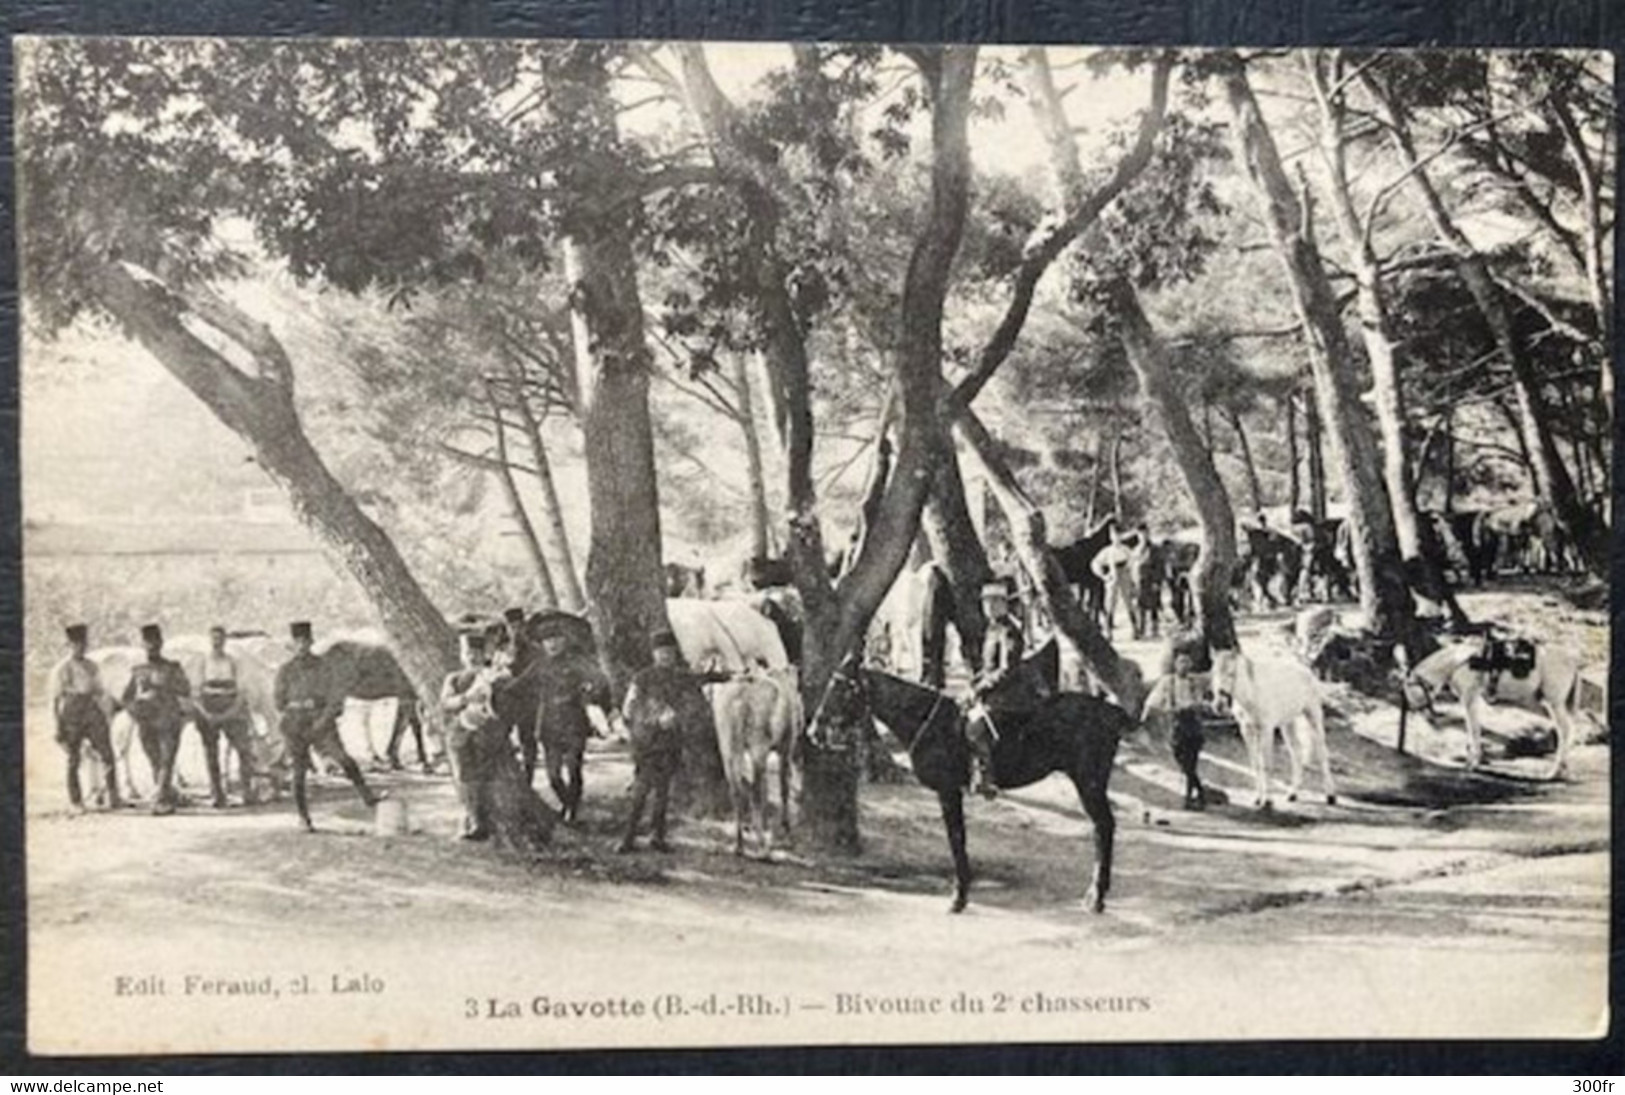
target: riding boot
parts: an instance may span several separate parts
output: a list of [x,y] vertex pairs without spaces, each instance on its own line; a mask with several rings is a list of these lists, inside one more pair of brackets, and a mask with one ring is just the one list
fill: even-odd
[[345,775],[355,788],[366,806],[371,807],[375,806],[386,797],[385,793],[373,791],[368,785],[357,763],[346,754],[338,761]]

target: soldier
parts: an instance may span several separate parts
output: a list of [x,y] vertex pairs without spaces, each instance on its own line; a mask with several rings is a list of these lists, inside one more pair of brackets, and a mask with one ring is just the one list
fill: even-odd
[[67,785],[70,802],[76,808],[83,808],[79,771],[83,747],[88,743],[104,767],[107,802],[112,810],[122,806],[117,784],[114,755],[108,721],[115,704],[103,686],[97,664],[87,657],[88,629],[85,624],[73,624],[65,629],[71,653],[52,669],[51,691],[56,727],[56,739],[67,754]]
[[[593,662],[571,650],[567,621],[562,617],[541,629],[542,654],[529,670],[534,674],[537,703],[536,731],[546,749],[549,782],[560,801],[564,821],[574,820],[582,794],[581,773],[585,743],[594,731],[607,732],[604,712],[611,709],[611,684]],[[534,771],[534,752],[526,755],[527,779]]]
[[707,701],[700,688],[701,679],[682,665],[677,641],[671,630],[659,629],[650,636],[654,664],[636,673],[632,680],[622,709],[630,735],[636,773],[626,833],[617,851],[625,854],[634,850],[637,831],[648,795],[654,793],[651,848],[659,852],[671,851],[666,841],[668,804],[671,786],[682,761],[685,720],[706,709]]
[[244,805],[252,805],[255,800],[254,782],[255,774],[254,741],[252,717],[240,685],[238,663],[225,649],[227,633],[223,626],[217,625],[210,629],[210,650],[203,656],[197,707],[197,726],[202,739],[214,808],[225,808],[227,800],[221,774],[219,748],[221,735],[237,754],[242,778]]
[[513,607],[506,610],[503,615],[504,627],[506,633],[505,648],[505,655],[509,671],[518,674],[530,663],[532,652],[529,639],[524,630],[526,614],[523,608]]
[[984,585],[982,593],[983,610],[988,622],[983,645],[981,670],[973,685],[976,707],[982,708],[981,716],[967,720],[967,735],[976,769],[973,790],[987,798],[995,798],[998,792],[994,773],[992,729],[986,706],[988,695],[1007,679],[1020,663],[1024,654],[1024,637],[1020,625],[1010,610],[1008,588],[1002,581]]
[[134,667],[121,701],[135,720],[143,749],[152,767],[156,786],[153,813],[159,815],[171,814],[176,810],[177,797],[173,784],[175,762],[182,730],[189,716],[190,682],[178,662],[162,657],[163,637],[159,624],[149,624],[141,627],[141,637],[148,659]]
[[495,693],[508,677],[507,670],[490,666],[483,633],[465,633],[462,637],[462,668],[448,675],[442,687],[440,701],[443,712],[452,717],[448,727],[448,745],[456,788],[465,815],[459,839],[482,842],[491,836],[491,780],[496,751],[507,747],[507,726],[497,715],[492,706]]
[[347,754],[338,731],[337,720],[343,709],[343,696],[333,696],[325,665],[312,651],[313,641],[311,623],[300,621],[290,625],[290,634],[296,646],[296,654],[278,670],[274,688],[274,702],[280,714],[279,729],[288,746],[293,764],[295,801],[301,823],[307,832],[315,832],[308,810],[306,787],[307,771],[312,765],[311,752],[313,748],[338,763],[367,806],[373,807],[384,797],[371,791],[355,761]]

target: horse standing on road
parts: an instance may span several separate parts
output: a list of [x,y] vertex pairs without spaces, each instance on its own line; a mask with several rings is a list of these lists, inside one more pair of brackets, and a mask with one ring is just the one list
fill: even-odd
[[[1131,717],[1103,698],[1064,692],[1045,699],[1028,712],[1004,712],[997,716],[993,752],[997,784],[1006,789],[1023,787],[1058,771],[1070,778],[1094,830],[1096,861],[1085,903],[1096,913],[1102,911],[1110,887],[1115,825],[1107,788],[1119,740],[1135,728]],[[867,707],[908,749],[915,777],[938,796],[955,870],[955,890],[950,912],[962,912],[968,903],[971,873],[966,845],[964,794],[971,777],[964,711],[946,693],[871,669],[859,669],[850,658],[833,676],[820,711],[814,714],[814,734],[821,717],[856,718]],[[971,718],[988,718],[984,708]]]
[[1270,769],[1276,732],[1280,731],[1287,748],[1291,777],[1288,801],[1296,801],[1300,793],[1304,767],[1318,757],[1327,805],[1336,804],[1336,791],[1331,772],[1318,682],[1309,668],[1292,659],[1254,659],[1234,649],[1215,653],[1210,687],[1218,712],[1234,713],[1248,752],[1255,782],[1255,803],[1260,809],[1270,810]]

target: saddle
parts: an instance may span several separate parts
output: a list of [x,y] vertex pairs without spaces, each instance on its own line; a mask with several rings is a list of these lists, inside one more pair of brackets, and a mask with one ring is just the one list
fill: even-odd
[[1468,660],[1468,667],[1476,671],[1508,674],[1515,679],[1525,679],[1533,672],[1536,663],[1537,645],[1533,640],[1519,637],[1487,638],[1481,651]]

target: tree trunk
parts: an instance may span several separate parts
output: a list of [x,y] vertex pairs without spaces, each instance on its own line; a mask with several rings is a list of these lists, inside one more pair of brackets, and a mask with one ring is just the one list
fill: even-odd
[[1121,453],[1124,437],[1120,423],[1114,430],[1110,450],[1110,472],[1114,503],[1114,514],[1120,525],[1125,521],[1121,469]]
[[1119,337],[1146,400],[1160,420],[1201,525],[1203,545],[1191,580],[1199,626],[1210,649],[1238,649],[1229,597],[1236,560],[1236,523],[1228,494],[1214,464],[1211,452],[1204,446],[1178,388],[1168,347],[1151,325],[1131,284],[1120,280],[1111,287]]
[[1244,469],[1252,512],[1256,514],[1262,511],[1264,504],[1263,490],[1257,468],[1246,432],[1239,413],[1233,407],[1227,407],[1224,412],[1236,438]]
[[[976,56],[975,47],[924,47],[909,54],[920,69],[931,110],[932,154],[929,204],[911,254],[903,288],[895,375],[900,409],[897,459],[874,525],[867,530],[856,558],[835,587],[826,570],[812,466],[814,429],[807,347],[788,290],[790,267],[778,251],[778,202],[764,179],[775,167],[746,151],[737,137],[735,111],[714,81],[698,44],[676,46],[691,108],[700,121],[719,167],[738,189],[746,208],[745,228],[767,359],[784,399],[789,521],[786,549],[807,614],[801,680],[807,711],[816,713],[804,750],[802,796],[803,838],[816,850],[852,854],[860,851],[857,799],[864,735],[861,725],[818,725],[819,703],[838,665],[859,646],[874,615],[913,547],[935,468],[947,457],[940,407],[943,304],[969,201],[968,116]],[[809,51],[796,51],[797,65],[817,65]]]
[[1324,522],[1327,518],[1327,488],[1324,464],[1323,433],[1313,391],[1305,393],[1305,422],[1308,453],[1308,467],[1311,513],[1317,522]]
[[746,455],[752,549],[754,558],[768,558],[772,556],[769,532],[770,519],[762,452],[757,427],[748,362],[742,353],[733,356],[732,380],[738,395],[739,424],[743,437]]
[[1289,470],[1289,514],[1296,514],[1302,509],[1300,462],[1296,406],[1297,402],[1295,394],[1289,393],[1284,403]]
[[934,557],[946,572],[954,595],[954,625],[960,637],[961,653],[972,670],[980,670],[981,649],[986,629],[986,619],[981,607],[981,589],[994,576],[986,552],[970,513],[957,453],[949,445],[947,458],[937,467],[922,525]]
[[568,157],[570,173],[582,173],[568,189],[572,197],[563,212],[563,265],[568,284],[591,518],[586,575],[586,593],[606,672],[620,695],[633,671],[649,662],[649,631],[666,625],[658,494],[648,396],[651,371],[629,221],[625,213],[602,208],[595,197],[605,175],[618,169],[616,119],[618,106],[610,91],[603,47],[581,44],[562,58],[553,90],[559,115],[573,118],[581,145]]
[[500,483],[513,520],[532,560],[538,594],[544,609],[555,609],[558,600],[550,568],[517,486],[509,456],[502,410],[491,387],[488,383],[486,389],[495,441],[495,461],[493,470]]
[[1093,458],[1084,524],[1086,528],[1094,528],[1096,520],[1100,487],[1105,467],[1104,453],[1105,439],[1105,431],[1095,431]]
[[527,442],[531,451],[541,496],[543,543],[544,554],[549,557],[558,589],[560,605],[567,611],[579,614],[585,610],[586,605],[568,536],[540,420],[522,391],[518,406]]
[[997,446],[977,416],[967,408],[954,421],[955,432],[966,444],[968,453],[981,464],[983,475],[1006,514],[1016,555],[1031,578],[1035,595],[1064,638],[1072,645],[1086,668],[1114,694],[1119,705],[1136,716],[1144,698],[1144,683],[1137,665],[1119,656],[1084,609],[1049,548],[1046,522],[1042,510],[1026,495],[997,450]]
[[[413,577],[389,536],[370,519],[331,473],[305,435],[295,407],[292,365],[270,330],[202,286],[193,285],[183,298],[151,276],[136,277],[119,262],[107,261],[91,268],[88,287],[102,306],[225,425],[252,445],[259,465],[286,490],[295,513],[325,544],[331,557],[354,578],[368,598],[428,716],[433,732],[443,733],[436,699],[446,675],[457,667],[455,633]],[[499,789],[498,801],[514,807],[496,813],[497,839],[509,847],[528,851],[542,848],[550,835],[550,817],[541,801],[516,778]],[[259,376],[248,375],[193,333],[181,317],[198,316],[246,350],[259,366]]]
[[1363,417],[1354,359],[1343,328],[1340,311],[1313,239],[1313,218],[1306,192],[1300,201],[1286,174],[1239,57],[1230,54],[1223,71],[1224,90],[1233,115],[1237,153],[1262,202],[1271,238],[1284,266],[1305,334],[1320,412],[1331,439],[1333,455],[1347,501],[1362,606],[1371,632],[1399,641],[1414,657],[1422,648],[1394,527],[1393,512],[1373,438]]
[[[1386,119],[1390,134],[1438,236],[1454,253],[1457,271],[1490,329],[1498,351],[1510,367],[1517,406],[1516,433],[1529,464],[1538,498],[1549,506],[1570,541],[1576,545],[1589,572],[1600,578],[1609,574],[1610,534],[1606,523],[1597,519],[1582,503],[1560,455],[1540,401],[1540,380],[1523,341],[1515,332],[1504,296],[1490,275],[1484,256],[1474,248],[1448,211],[1414,145],[1408,125],[1400,106],[1377,81],[1367,76],[1365,83]],[[1604,376],[1611,375],[1610,364],[1605,361]]]
[[[1388,304],[1377,257],[1371,241],[1376,209],[1368,210],[1364,220],[1355,211],[1347,169],[1345,121],[1342,92],[1329,89],[1321,55],[1313,52],[1303,58],[1321,115],[1321,149],[1334,216],[1346,244],[1348,265],[1354,276],[1361,333],[1372,378],[1373,403],[1381,442],[1382,471],[1391,508],[1394,530],[1401,557],[1423,595],[1439,602],[1449,598],[1436,558],[1423,550],[1406,437],[1406,409],[1399,377]],[[1343,70],[1337,52],[1331,51],[1332,75],[1340,79]]]
[[1455,416],[1454,405],[1447,407],[1445,412],[1444,465],[1444,478],[1443,511],[1447,514],[1454,512],[1456,470],[1456,449],[1454,423]]

